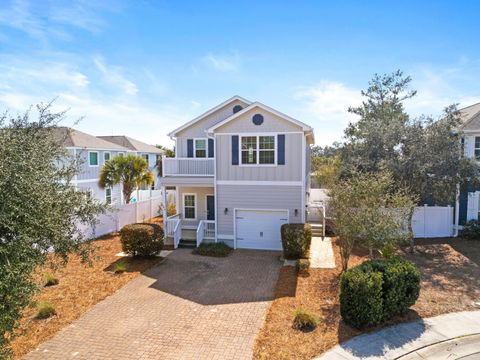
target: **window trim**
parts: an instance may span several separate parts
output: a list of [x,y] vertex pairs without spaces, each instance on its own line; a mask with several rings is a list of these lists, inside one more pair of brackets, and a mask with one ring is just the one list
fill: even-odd
[[[278,164],[278,133],[271,134],[273,133],[258,133],[256,134],[239,134],[239,162],[238,166],[245,167],[276,167]],[[260,164],[260,137],[268,137],[266,136],[274,137],[274,163],[270,164]],[[256,158],[256,163],[249,164],[243,163],[242,158],[242,137],[256,137],[257,141]]]
[[[88,151],[88,163],[89,167],[98,167],[99,165],[99,151]],[[96,165],[92,165],[91,162],[90,154],[92,153],[96,153],[97,157],[97,163]]]
[[480,136],[474,136],[474,146],[473,157],[476,161],[480,161],[480,154],[479,155],[477,158],[476,152],[478,149],[480,153],[480,150],[480,147],[476,147],[477,143],[477,137],[480,141]]
[[[146,160],[148,165],[150,165],[150,157],[148,153],[142,153],[141,156],[143,158]],[[144,158],[147,157],[146,159]]]
[[115,156],[125,156],[125,152],[117,152]]
[[[111,160],[112,159],[112,155],[110,151],[104,151],[103,154],[103,159],[104,163],[107,161]],[[108,160],[105,160],[105,155],[108,154],[109,154],[109,158]]]
[[[185,220],[192,221],[196,221],[198,216],[197,207],[197,194],[195,193],[183,193],[182,196],[183,203],[182,205],[183,215],[183,219]],[[187,196],[193,196],[194,198],[194,206],[193,206],[195,214],[194,213],[195,217],[193,218],[186,218],[185,215],[186,214],[185,209],[185,197]],[[192,208],[192,206],[187,206],[190,208]]]
[[[105,202],[108,206],[109,205],[113,204],[113,192],[112,187],[106,187],[105,190],[104,195],[105,193]],[[110,190],[110,202],[107,201],[108,196],[107,195],[107,191]]]
[[[208,149],[209,151],[208,142],[208,138],[193,138],[193,158],[204,159],[208,159]],[[196,154],[196,141],[199,140],[204,140],[205,142],[205,157],[197,157]]]

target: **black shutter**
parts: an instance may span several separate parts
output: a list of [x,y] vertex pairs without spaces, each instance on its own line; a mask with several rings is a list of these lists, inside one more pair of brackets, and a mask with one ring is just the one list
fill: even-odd
[[214,156],[214,140],[209,138],[208,141],[208,156],[209,158],[213,158]]
[[238,135],[234,135],[231,139],[232,147],[232,165],[238,165],[239,163],[239,137]]
[[187,139],[187,156],[188,158],[192,158],[194,157],[193,152],[193,139]]
[[278,165],[285,165],[285,135],[283,134],[279,134],[277,140],[278,138]]

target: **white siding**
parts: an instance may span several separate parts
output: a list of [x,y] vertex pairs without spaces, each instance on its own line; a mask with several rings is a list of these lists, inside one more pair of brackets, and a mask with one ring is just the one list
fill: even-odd
[[216,135],[216,145],[217,181],[222,180],[260,181],[302,181],[302,158],[305,154],[302,144],[302,134],[294,133],[285,133],[285,165],[269,166],[248,166],[232,165],[231,135]]
[[[234,212],[234,208],[253,209],[284,209],[289,210],[290,215],[289,220],[290,223],[301,223],[302,190],[301,186],[278,186],[221,185],[217,185],[217,228],[218,226],[217,234],[222,235],[233,235]],[[295,216],[295,209],[299,210],[297,216]],[[226,207],[228,210],[227,214],[223,213]]]

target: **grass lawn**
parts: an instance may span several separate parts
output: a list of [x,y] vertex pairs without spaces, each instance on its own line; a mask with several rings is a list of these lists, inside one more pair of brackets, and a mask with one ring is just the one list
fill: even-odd
[[[275,298],[268,312],[265,323],[257,338],[254,351],[254,359],[309,359],[322,353],[337,344],[362,333],[361,331],[351,328],[341,321],[338,295],[339,290],[340,258],[338,246],[334,243],[334,252],[337,269],[309,269],[309,275],[297,276],[295,268],[283,267],[277,284]],[[457,239],[441,239],[434,241],[420,241],[415,255],[401,253],[404,257],[413,262],[419,267],[422,274],[421,292],[418,301],[405,316],[392,319],[386,325],[415,320],[421,317],[429,317],[449,312],[478,309],[473,303],[480,301],[480,268],[474,261],[480,262],[480,241]],[[298,307],[320,315],[321,322],[313,332],[303,332],[292,328],[294,312]],[[367,259],[367,252],[356,250],[350,260],[350,267],[360,263]],[[371,328],[366,331],[376,330],[378,328]]]
[[194,254],[205,256],[218,257],[226,257],[234,250],[223,242],[218,242],[220,243],[203,243],[198,247],[191,251]]
[[[33,306],[25,309],[23,317],[20,321],[20,326],[12,343],[14,357],[18,358],[37,347],[41,343],[53,336],[57,331],[71,323],[94,305],[110,295],[134,278],[161,260],[161,258],[120,258],[114,255],[122,251],[118,234],[114,233],[92,241],[95,248],[91,266],[82,263],[78,257],[71,256],[67,265],[54,270],[47,267],[38,270],[34,276],[38,283],[43,284],[46,273],[52,273],[59,281],[58,285],[43,288],[40,292],[35,295]],[[55,310],[57,315],[41,320],[35,318],[37,310],[35,303],[49,302]],[[123,263],[127,266],[125,272],[115,275],[116,264]],[[152,222],[161,223],[161,218],[154,218]]]

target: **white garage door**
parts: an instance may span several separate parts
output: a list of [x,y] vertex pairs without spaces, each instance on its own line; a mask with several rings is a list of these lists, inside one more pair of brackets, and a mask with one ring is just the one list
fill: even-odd
[[236,239],[238,248],[262,249],[273,250],[282,250],[280,228],[282,224],[288,223],[288,210],[236,210]]

